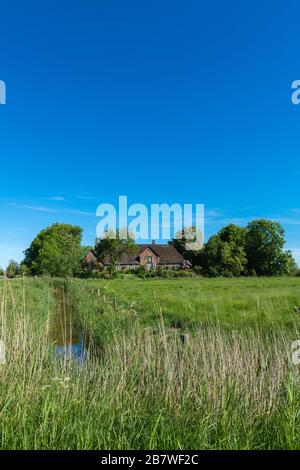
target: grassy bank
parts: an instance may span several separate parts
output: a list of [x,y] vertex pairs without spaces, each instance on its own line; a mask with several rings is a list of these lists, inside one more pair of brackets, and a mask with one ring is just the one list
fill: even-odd
[[[53,285],[46,280],[6,281],[0,283],[2,336],[7,346],[7,363],[0,366],[0,448],[5,449],[135,449],[246,449],[276,448],[293,449],[300,448],[300,380],[299,369],[291,363],[291,342],[300,338],[298,319],[294,314],[282,324],[277,319],[277,309],[289,316],[291,307],[298,299],[296,279],[277,279],[251,282],[233,281],[232,287],[220,280],[207,286],[207,297],[204,286],[200,286],[200,298],[195,295],[196,285],[179,281],[183,287],[173,284],[173,292],[180,292],[172,303],[181,312],[183,296],[188,299],[191,315],[202,315],[202,311],[197,313],[199,305],[206,305],[209,312],[218,304],[223,322],[204,322],[201,327],[192,321],[185,344],[180,341],[181,328],[170,328],[164,308],[169,308],[166,300],[172,293],[172,284],[164,285],[159,293],[161,280],[154,289],[152,281],[141,283],[145,296],[133,296],[129,286],[122,283],[98,283],[71,281],[65,292],[63,302],[73,305],[80,320],[96,343],[101,344],[101,357],[90,355],[83,366],[71,360],[59,361],[55,359],[51,334],[51,323],[57,307]],[[231,312],[230,300],[235,313],[237,300],[249,301],[248,313],[256,314],[259,321],[246,323],[242,322],[244,328],[228,329],[226,312]],[[140,318],[143,313],[143,305],[147,305],[146,319]],[[152,304],[151,290],[157,292]],[[140,289],[139,285],[131,284],[132,290]],[[263,309],[264,315],[258,313],[257,309]],[[193,297],[197,305],[193,308]],[[232,312],[230,322],[235,318]]]

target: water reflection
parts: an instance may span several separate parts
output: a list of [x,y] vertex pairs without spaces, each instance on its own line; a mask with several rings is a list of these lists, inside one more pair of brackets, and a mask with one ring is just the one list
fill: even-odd
[[51,332],[51,340],[55,346],[55,356],[57,360],[75,359],[78,363],[83,363],[85,359],[85,336],[83,331],[76,318],[76,314],[72,306],[67,300],[63,289],[57,289],[56,293],[57,303],[57,309],[52,319]]

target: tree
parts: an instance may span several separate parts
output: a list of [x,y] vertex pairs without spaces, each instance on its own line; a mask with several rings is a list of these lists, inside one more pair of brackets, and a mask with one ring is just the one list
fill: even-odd
[[184,227],[181,231],[177,232],[174,239],[168,243],[173,246],[185,259],[191,262],[194,267],[195,264],[200,252],[203,247],[203,236],[201,232],[195,227]]
[[13,278],[17,276],[20,272],[20,264],[14,260],[10,260],[8,265],[6,269],[6,276],[9,278]]
[[30,274],[30,271],[27,266],[25,266],[22,262],[20,265],[20,269],[19,274],[23,276]]
[[88,245],[82,245],[80,249],[81,253],[80,255],[81,259],[81,260],[85,258],[88,253],[94,249],[92,246]]
[[31,274],[44,274],[52,276],[61,277],[71,276],[75,274],[79,268],[81,256],[81,248],[82,230],[80,227],[66,224],[59,224],[57,223],[41,231],[33,241],[30,246],[25,252],[25,258],[23,263],[29,270]]
[[245,247],[246,230],[233,224],[231,224],[220,230],[217,235],[212,236],[208,241],[205,246],[202,253],[200,253],[200,261],[198,264],[203,266],[203,270],[210,276],[219,276],[234,277],[246,274],[247,261]]
[[134,238],[127,233],[127,238],[125,239],[122,237],[119,230],[115,232],[108,231],[103,238],[97,240],[95,250],[99,259],[109,258],[109,269],[113,277],[116,269],[115,268],[117,259],[121,254],[125,253],[130,255],[138,252],[138,249],[135,243]]
[[85,245],[81,247],[80,263],[80,267],[78,271],[78,275],[79,273],[80,275],[89,273],[94,270],[95,267],[93,262],[88,262],[86,259],[87,254],[95,249],[94,248],[94,247]]
[[289,274],[293,270],[295,263],[291,251],[284,251],[285,239],[284,240],[285,231],[281,224],[275,221],[260,219],[262,220],[254,220],[248,224],[246,236],[246,251],[248,262],[248,269],[250,273],[255,273],[259,276],[271,276]]

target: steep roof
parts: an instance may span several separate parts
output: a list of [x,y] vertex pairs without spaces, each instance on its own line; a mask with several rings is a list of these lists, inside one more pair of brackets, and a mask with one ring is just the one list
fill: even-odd
[[[138,256],[138,254],[128,254],[124,252],[117,258],[116,263],[118,265],[139,265]],[[106,256],[102,261],[105,266],[108,265],[109,265],[109,256]]]
[[[132,254],[122,253],[118,258],[116,262],[117,265],[139,265],[139,256],[145,249],[149,248],[155,255],[160,257],[160,264],[183,264],[184,260],[183,256],[171,245],[167,244],[137,244],[138,249],[138,253]],[[101,262],[105,265],[109,265],[109,258],[107,255]]]
[[184,262],[184,258],[183,257],[172,245],[166,244],[142,244],[137,246],[139,246],[139,253],[143,252],[146,248],[150,248],[153,253],[160,257],[160,263],[163,264],[179,264]]

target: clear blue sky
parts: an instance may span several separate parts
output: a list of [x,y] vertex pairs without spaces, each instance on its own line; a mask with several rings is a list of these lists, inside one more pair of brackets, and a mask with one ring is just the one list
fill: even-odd
[[300,174],[300,106],[291,105],[291,82],[300,78],[300,4],[295,1],[175,1],[74,0],[16,1],[1,3],[0,42],[1,46],[0,79],[7,83],[7,104],[0,107],[0,145],[1,167],[0,204],[0,265],[5,265],[9,258],[22,259],[22,252],[39,230],[56,221],[78,224],[84,227],[84,243],[93,243],[97,219],[94,214],[98,203],[116,201],[119,195],[128,195],[130,203],[204,203],[206,207],[206,238],[230,221],[245,225],[250,218],[265,217],[281,220],[286,230],[287,247],[293,250],[300,262],[300,203],[298,193]]

